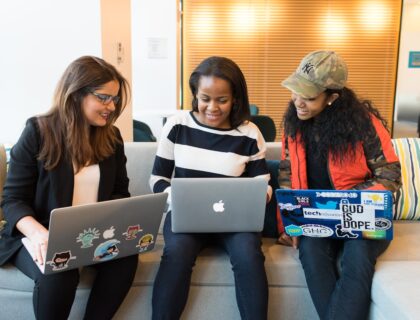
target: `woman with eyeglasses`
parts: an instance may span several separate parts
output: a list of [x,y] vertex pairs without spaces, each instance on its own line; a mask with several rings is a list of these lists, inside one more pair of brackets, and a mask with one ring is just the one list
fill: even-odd
[[[123,141],[118,129],[113,125],[122,112],[127,102],[129,91],[128,83],[114,67],[100,58],[85,56],[71,62],[58,83],[51,108],[46,114],[29,119],[21,136],[11,151],[8,174],[4,188],[2,206],[7,223],[0,236],[0,265],[10,262],[35,282],[33,297],[34,314],[37,319],[68,319],[79,280],[79,270],[75,269],[48,275],[42,274],[36,264],[46,264],[45,258],[48,242],[48,225],[51,211],[56,208],[91,203],[130,196],[128,189],[129,180],[127,176]],[[138,263],[137,256],[130,256],[93,265],[97,272],[85,311],[84,319],[111,319],[118,309],[132,284]],[[30,240],[35,252],[34,260],[22,244],[21,238],[25,236]]]

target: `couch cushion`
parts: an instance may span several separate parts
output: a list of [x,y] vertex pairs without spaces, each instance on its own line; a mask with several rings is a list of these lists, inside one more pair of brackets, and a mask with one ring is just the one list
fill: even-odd
[[[275,239],[263,238],[263,244],[262,249],[266,258],[265,265],[270,286],[290,286],[307,287],[298,256],[298,251],[291,248],[275,244]],[[233,274],[228,256],[220,249],[211,247],[203,250],[200,254],[193,272],[192,281],[192,285],[234,285],[234,279]],[[162,236],[158,236],[154,250],[150,252],[140,255],[140,265],[135,279],[135,283],[140,284],[152,284],[159,265],[164,245]]]
[[278,181],[278,173],[280,161],[278,160],[266,160],[267,165],[270,175],[270,179],[269,183],[272,188],[273,192],[272,197],[270,201],[266,206],[264,226],[262,233],[263,237],[278,238],[277,219],[276,208],[277,210],[277,203],[274,191],[279,188]]
[[394,219],[420,220],[420,203],[419,199],[420,195],[420,139],[416,138],[402,138],[398,139],[393,139],[392,142],[401,164],[402,182],[402,186],[397,193],[396,197],[394,215]]
[[387,249],[379,258],[380,261],[406,261],[410,260],[415,261],[420,261],[420,221],[394,221],[393,225],[394,229],[394,239],[392,240],[390,245]]
[[[5,149],[4,145],[0,144],[0,202],[2,198],[3,186],[5,182],[6,174],[6,162],[7,162]],[[0,209],[0,220],[4,219],[3,218],[3,213],[1,207]],[[0,231],[2,227],[0,223]]]
[[[151,175],[157,147],[157,142],[134,142],[130,143],[124,143],[127,160],[127,164],[126,164],[128,176],[130,180],[129,185],[129,190],[132,196],[148,194],[152,193],[148,182]],[[141,143],[141,148],[137,145]]]
[[417,302],[420,295],[420,261],[381,261],[376,265],[376,269],[372,285],[372,293],[371,318],[377,319],[382,317],[385,319],[416,319],[420,313],[420,304]]

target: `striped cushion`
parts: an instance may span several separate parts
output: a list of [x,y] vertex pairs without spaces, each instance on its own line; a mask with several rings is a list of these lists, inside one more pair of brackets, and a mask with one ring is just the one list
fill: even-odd
[[397,193],[394,211],[394,219],[399,220],[420,220],[420,205],[419,201],[420,195],[420,138],[401,138],[399,139],[393,139],[392,142],[397,155],[398,155],[401,164],[402,182],[402,186]]

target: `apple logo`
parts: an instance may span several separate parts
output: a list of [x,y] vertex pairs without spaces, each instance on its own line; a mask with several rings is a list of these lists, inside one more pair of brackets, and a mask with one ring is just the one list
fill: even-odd
[[213,204],[213,210],[216,212],[224,212],[225,209],[224,206],[223,200],[220,200],[220,201]]
[[107,230],[106,229],[103,233],[103,238],[105,239],[109,239],[114,237],[114,233],[115,229],[113,226]]

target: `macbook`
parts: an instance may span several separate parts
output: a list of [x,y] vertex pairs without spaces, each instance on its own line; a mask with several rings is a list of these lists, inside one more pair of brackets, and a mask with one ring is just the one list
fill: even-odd
[[303,190],[277,189],[276,196],[286,233],[291,236],[329,237],[341,239],[384,239],[391,240],[393,236],[392,213],[392,193],[388,191],[348,190]]
[[173,178],[171,184],[172,228],[172,232],[199,233],[232,232],[259,232],[263,230],[265,212],[267,188],[268,182],[262,178]]
[[[161,193],[113,200],[77,206],[58,208],[52,211],[50,216],[48,245],[45,265],[38,265],[42,273],[48,274],[76,268],[149,251],[154,247],[158,230],[166,203],[167,194]],[[30,253],[34,257],[32,244],[27,237],[21,240]]]

